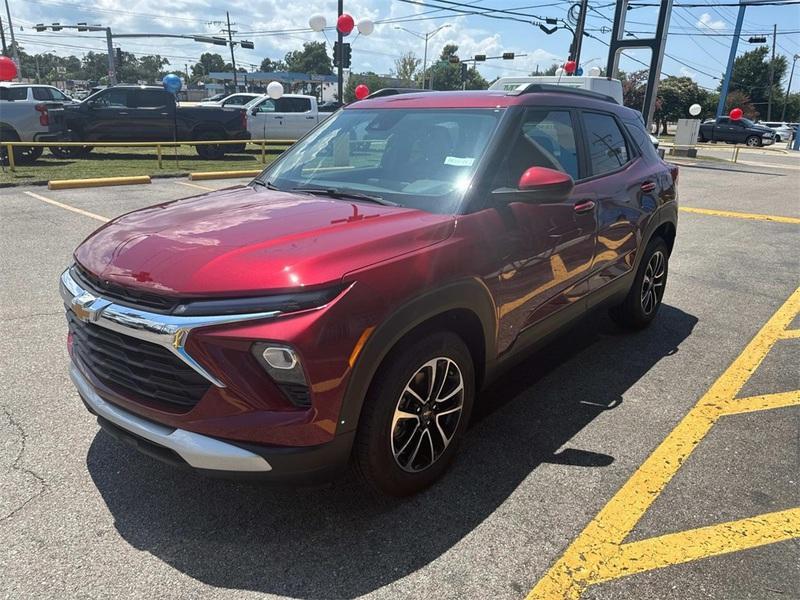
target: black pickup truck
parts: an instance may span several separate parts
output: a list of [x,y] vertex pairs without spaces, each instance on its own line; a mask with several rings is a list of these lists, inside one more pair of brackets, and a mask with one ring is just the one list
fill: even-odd
[[745,144],[749,146],[761,146],[774,144],[774,131],[767,127],[753,123],[750,119],[742,118],[736,120],[723,116],[703,122],[700,126],[698,141],[703,142],[709,141],[714,142],[720,141],[724,142]]
[[[247,130],[246,111],[241,108],[227,108],[211,106],[177,106],[174,95],[159,87],[119,85],[103,89],[78,103],[50,111],[50,129],[45,141],[102,142],[153,141],[243,140],[250,139],[251,135]],[[196,146],[197,154],[206,159],[221,159],[226,152],[240,152],[244,150],[244,145],[209,144]],[[56,147],[55,152],[62,156],[83,156],[91,150],[91,145],[81,147]]]

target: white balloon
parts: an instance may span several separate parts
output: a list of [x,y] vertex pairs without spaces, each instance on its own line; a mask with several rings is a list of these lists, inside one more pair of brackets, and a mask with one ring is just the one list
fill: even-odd
[[309,26],[313,31],[317,32],[321,32],[325,28],[326,24],[326,19],[324,15],[320,14],[313,14],[309,19]]
[[359,21],[357,25],[357,28],[360,34],[367,36],[373,32],[375,27],[374,22],[370,19],[365,18]]
[[701,113],[702,109],[701,105],[694,103],[696,104],[692,104],[689,108],[689,114],[692,116],[697,116]]
[[284,92],[283,85],[277,81],[273,81],[268,84],[267,89],[267,93],[269,97],[276,100],[282,97]]
[[559,67],[555,72],[556,77],[557,76],[560,76],[564,74],[565,72],[564,68]]
[[589,70],[589,74],[590,76],[595,77],[600,76],[601,72],[600,68],[596,66],[594,66]]

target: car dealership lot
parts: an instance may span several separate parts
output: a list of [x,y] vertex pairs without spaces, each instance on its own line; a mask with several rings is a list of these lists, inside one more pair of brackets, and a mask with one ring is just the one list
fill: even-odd
[[[787,598],[800,595],[797,438],[800,433],[798,362],[800,206],[798,161],[790,157],[773,164],[682,166],[679,183],[682,211],[663,309],[653,327],[635,335],[620,333],[603,314],[587,319],[570,335],[544,349],[481,395],[465,445],[451,472],[429,491],[405,501],[380,504],[364,499],[348,480],[323,489],[291,490],[205,479],[167,468],[102,434],[82,405],[67,376],[66,328],[56,282],[74,247],[107,218],[153,203],[232,185],[228,182],[162,181],[139,187],[52,191],[40,187],[0,189],[0,246],[3,280],[0,302],[0,380],[4,415],[0,415],[0,594],[9,597],[255,597],[261,593],[301,598],[400,597],[521,598],[534,589],[539,597],[559,597],[584,589],[582,598]],[[722,414],[709,408],[749,398],[741,414]],[[623,540],[626,547],[644,549],[638,561],[616,552]],[[602,538],[593,537],[592,522],[604,526]],[[570,562],[576,555],[595,580]],[[613,510],[594,520],[611,498]],[[656,462],[647,458],[664,441]]]

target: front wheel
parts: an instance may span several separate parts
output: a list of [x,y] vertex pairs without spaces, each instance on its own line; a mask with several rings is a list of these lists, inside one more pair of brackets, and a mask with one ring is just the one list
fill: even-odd
[[781,136],[777,134],[776,134],[774,139],[776,144],[781,142]]
[[[202,159],[209,160],[218,160],[223,159],[228,148],[223,144],[200,144],[196,146],[196,152]],[[210,141],[213,140],[222,140],[223,136],[219,133],[215,132],[200,132],[197,137],[198,140]]]
[[748,147],[757,147],[761,146],[761,140],[762,139],[757,136],[751,136],[747,137],[746,142],[745,142]]
[[650,241],[646,248],[630,290],[624,301],[619,305],[610,310],[610,315],[614,321],[624,327],[632,329],[641,329],[649,325],[655,317],[661,305],[667,281],[669,250],[663,238],[657,237]]
[[419,492],[433,483],[447,470],[467,426],[475,395],[474,368],[470,352],[460,337],[450,331],[439,331],[401,344],[390,353],[371,384],[361,415],[353,452],[353,465],[358,476],[372,492],[393,496],[405,496]]

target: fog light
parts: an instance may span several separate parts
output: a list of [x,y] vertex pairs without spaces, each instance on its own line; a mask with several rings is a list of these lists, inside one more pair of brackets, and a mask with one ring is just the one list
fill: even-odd
[[268,343],[260,342],[253,345],[252,350],[253,354],[270,377],[293,404],[300,407],[307,407],[311,404],[307,381],[299,356],[295,350],[289,347]]
[[289,348],[281,347],[269,346],[262,351],[262,355],[267,364],[275,369],[286,370],[290,370],[295,368],[298,363],[297,357],[295,352]]

